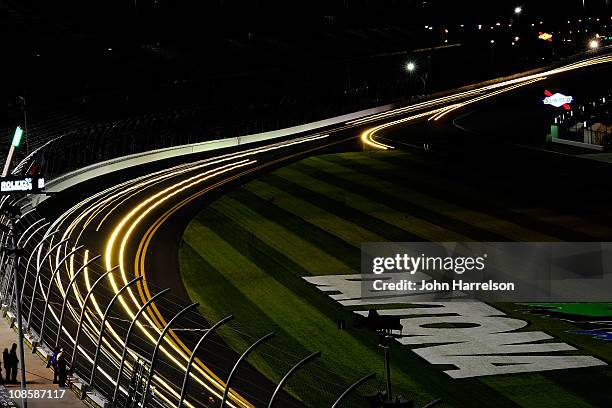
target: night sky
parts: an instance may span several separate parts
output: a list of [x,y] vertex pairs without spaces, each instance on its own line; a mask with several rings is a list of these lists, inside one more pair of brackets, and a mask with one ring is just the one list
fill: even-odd
[[222,37],[250,33],[270,33],[288,31],[320,29],[362,28],[393,25],[406,26],[424,23],[467,23],[504,17],[510,18],[516,5],[524,9],[521,18],[528,19],[582,15],[612,15],[610,0],[583,0],[556,0],[549,1],[539,0],[495,0],[487,1],[425,0],[221,0],[214,1],[190,0],[169,1],[165,0],[139,0],[135,1],[113,0],[91,0],[86,2],[71,0],[58,3],[40,4],[31,3],[32,8],[44,8],[58,20],[81,29],[107,35],[123,35],[130,34],[138,37],[179,38],[185,41],[203,36]]

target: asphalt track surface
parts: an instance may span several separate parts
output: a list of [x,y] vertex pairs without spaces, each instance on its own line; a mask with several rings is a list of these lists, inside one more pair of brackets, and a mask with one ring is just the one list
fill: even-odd
[[[106,390],[112,390],[127,324],[142,305],[162,288],[171,288],[175,309],[168,305],[148,308],[137,324],[138,337],[130,349],[131,361],[151,350],[163,327],[178,309],[189,302],[178,268],[178,248],[184,228],[194,213],[229,189],[262,173],[310,155],[357,148],[388,149],[405,147],[437,151],[441,154],[455,154],[460,141],[448,144],[440,143],[431,132],[422,130],[436,127],[441,123],[452,124],[454,119],[474,108],[482,106],[497,98],[544,84],[547,80],[612,62],[612,57],[601,56],[532,75],[423,102],[353,121],[322,131],[262,145],[250,145],[231,151],[220,151],[208,156],[189,157],[189,161],[157,163],[98,180],[61,195],[46,205],[48,211],[60,214],[47,231],[60,230],[41,249],[47,250],[64,238],[70,240],[53,251],[56,265],[62,263],[61,258],[78,245],[86,245],[88,258],[100,253],[97,267],[112,271],[94,294],[98,299],[89,303],[86,317],[89,321],[85,328],[77,360],[82,364],[90,364],[97,347],[101,351],[96,386]],[[195,334],[172,329],[164,338],[152,385],[156,393],[147,406],[176,406],[184,368],[196,338]],[[237,355],[218,340],[199,355],[192,371],[190,391],[185,406],[218,406],[228,372]],[[237,407],[265,406],[275,386],[248,366],[233,386],[226,406]],[[134,277],[142,277],[141,282],[125,290],[113,310],[113,319],[108,320],[103,342],[96,344],[99,327],[95,323],[111,297]],[[53,283],[63,292],[76,269],[69,258]],[[64,326],[67,341],[73,343],[74,323],[79,308],[70,306],[69,312],[72,316]],[[87,283],[80,280],[72,287],[80,304],[87,289]],[[300,406],[298,401],[284,394],[278,406]],[[462,151],[473,150],[479,143],[466,144]],[[71,208],[59,210],[67,201],[76,202]],[[129,391],[122,386],[120,390],[121,398],[125,398]],[[414,138],[404,136],[418,129]],[[189,319],[198,319],[195,312],[189,315]],[[89,283],[94,279],[93,267]]]

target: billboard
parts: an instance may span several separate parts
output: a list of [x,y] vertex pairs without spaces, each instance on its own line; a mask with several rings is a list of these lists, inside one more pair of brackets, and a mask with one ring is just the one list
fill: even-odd
[[39,193],[44,190],[45,182],[44,178],[36,176],[9,176],[0,178],[0,194],[30,193]]

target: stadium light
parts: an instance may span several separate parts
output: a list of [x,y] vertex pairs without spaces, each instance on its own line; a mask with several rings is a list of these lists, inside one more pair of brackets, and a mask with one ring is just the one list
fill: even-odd
[[19,126],[17,126],[15,130],[14,136],[12,142],[12,146],[17,147],[19,146],[23,132],[22,128]]
[[23,135],[23,131],[20,126],[17,126],[15,131],[11,145],[2,173],[2,177],[6,177],[9,171],[9,167],[15,150],[20,144],[22,135]]

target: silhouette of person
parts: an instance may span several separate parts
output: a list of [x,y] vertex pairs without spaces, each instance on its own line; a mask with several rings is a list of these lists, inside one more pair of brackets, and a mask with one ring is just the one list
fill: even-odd
[[11,377],[11,382],[15,384],[17,383],[17,369],[19,361],[16,350],[17,350],[17,344],[13,342],[10,352]]
[[60,349],[57,345],[53,350],[51,356],[51,357],[47,365],[47,368],[52,368],[54,375],[53,380],[53,384],[57,384],[59,382],[58,378],[57,361],[57,356],[60,351]]
[[60,350],[56,357],[56,365],[58,374],[59,384],[60,387],[66,387],[67,373],[67,366],[66,357],[64,354],[63,349]]

